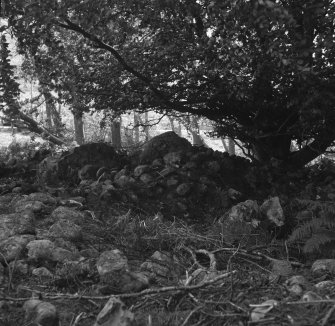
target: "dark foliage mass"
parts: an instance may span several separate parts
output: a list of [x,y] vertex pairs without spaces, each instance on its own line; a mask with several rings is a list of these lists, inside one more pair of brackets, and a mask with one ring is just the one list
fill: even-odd
[[10,29],[18,39],[19,47],[26,57],[28,71],[32,67],[47,88],[58,92],[60,100],[70,104],[74,112],[83,112],[92,109],[105,111],[106,116],[119,114],[131,110],[145,111],[149,110],[178,115],[192,114],[207,117],[216,124],[216,133],[241,140],[253,158],[260,162],[268,162],[275,159],[292,166],[301,167],[325,151],[335,139],[334,118],[334,19],[335,5],[333,1],[301,0],[290,1],[278,0],[227,1],[191,0],[159,0],[128,1],[121,0],[81,1],[73,0],[33,2],[6,0],[3,7]]

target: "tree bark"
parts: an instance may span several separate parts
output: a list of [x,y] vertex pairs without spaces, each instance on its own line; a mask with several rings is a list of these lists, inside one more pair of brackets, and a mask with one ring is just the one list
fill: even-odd
[[139,125],[140,121],[138,113],[134,112],[134,140],[135,144],[137,144],[141,141],[140,140]]
[[150,139],[150,135],[149,118],[147,110],[144,115],[145,122],[143,123],[145,124],[144,129],[145,137],[145,141],[148,141]]
[[80,145],[84,143],[84,129],[83,120],[83,116],[82,112],[74,111],[73,114],[74,122],[75,140],[75,141]]
[[121,148],[121,121],[119,120],[113,120],[112,123],[112,144],[114,148],[119,149]]

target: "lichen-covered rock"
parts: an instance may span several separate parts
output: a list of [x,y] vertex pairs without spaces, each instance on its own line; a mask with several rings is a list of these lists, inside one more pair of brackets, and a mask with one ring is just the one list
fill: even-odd
[[67,220],[63,219],[58,221],[51,226],[49,230],[49,234],[51,237],[58,238],[63,238],[63,239],[72,241],[76,242],[81,240],[82,238],[82,228],[74,223],[70,220]]
[[41,278],[39,279],[49,280],[53,278],[55,276],[45,267],[37,267],[39,268],[34,268],[32,271],[32,275]]
[[31,241],[27,244],[28,254],[28,258],[32,260],[49,260],[51,259],[55,249],[55,246],[53,242],[49,240],[44,239],[42,240],[35,240]]
[[320,259],[318,260],[317,260],[312,264],[311,271],[314,275],[319,277],[323,275],[332,274],[330,275],[335,275],[335,259]]
[[43,212],[44,211],[45,212],[47,207],[40,201],[35,200],[31,200],[27,198],[23,198],[15,203],[15,212],[20,212],[28,210],[30,210],[34,213],[39,214]]
[[36,299],[30,299],[24,303],[23,308],[25,312],[25,324],[33,324],[43,326],[59,326],[59,316],[56,308],[53,304]]
[[20,259],[23,255],[24,251],[26,247],[29,242],[34,240],[36,238],[32,235],[15,235],[13,236],[8,238],[1,241],[0,244],[0,250],[1,254],[0,257],[0,261],[4,260],[7,262],[9,262]]
[[54,197],[47,193],[38,192],[36,193],[32,193],[27,196],[27,200],[36,201],[42,202],[43,204],[48,206],[52,206],[57,204],[57,198]]
[[24,212],[0,215],[0,241],[1,241],[11,236],[19,234],[35,234],[35,219],[34,214],[30,211],[24,211]]
[[101,279],[103,279],[110,274],[122,272],[128,270],[128,259],[120,250],[116,249],[114,250],[106,251],[102,252],[97,262],[97,269]]
[[283,210],[280,203],[279,197],[274,197],[267,200],[261,205],[260,210],[267,218],[268,220],[278,226],[280,226],[284,225],[284,215]]
[[58,206],[51,214],[52,221],[67,220],[77,224],[81,224],[85,219],[84,214],[72,208],[62,206]]
[[20,259],[18,260],[14,260],[9,263],[9,267],[11,271],[15,274],[23,275],[27,275],[29,271],[29,267],[27,261],[24,259]]
[[81,259],[81,257],[79,253],[77,252],[73,252],[63,248],[57,247],[52,251],[52,255],[48,259],[55,262],[64,263],[68,261],[77,261]]

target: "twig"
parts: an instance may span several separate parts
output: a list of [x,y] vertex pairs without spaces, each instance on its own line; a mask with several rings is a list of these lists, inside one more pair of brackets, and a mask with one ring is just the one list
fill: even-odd
[[186,326],[188,322],[192,315],[201,309],[203,308],[200,306],[198,307],[197,307],[191,311],[185,319],[181,326]]
[[326,326],[330,318],[335,310],[335,303],[328,311],[326,315],[325,316],[322,321],[321,326]]
[[286,304],[291,305],[295,305],[314,304],[327,303],[331,303],[335,304],[335,300],[333,299],[324,299],[320,300],[304,301],[287,302]]

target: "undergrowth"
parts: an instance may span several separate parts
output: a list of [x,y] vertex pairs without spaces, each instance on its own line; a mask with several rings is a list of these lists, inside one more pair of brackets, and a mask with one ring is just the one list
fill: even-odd
[[300,207],[300,211],[296,217],[298,224],[290,236],[287,242],[294,243],[302,244],[302,249],[305,254],[318,254],[318,256],[333,257],[335,256],[335,203],[331,201],[304,200],[297,199],[296,204]]

